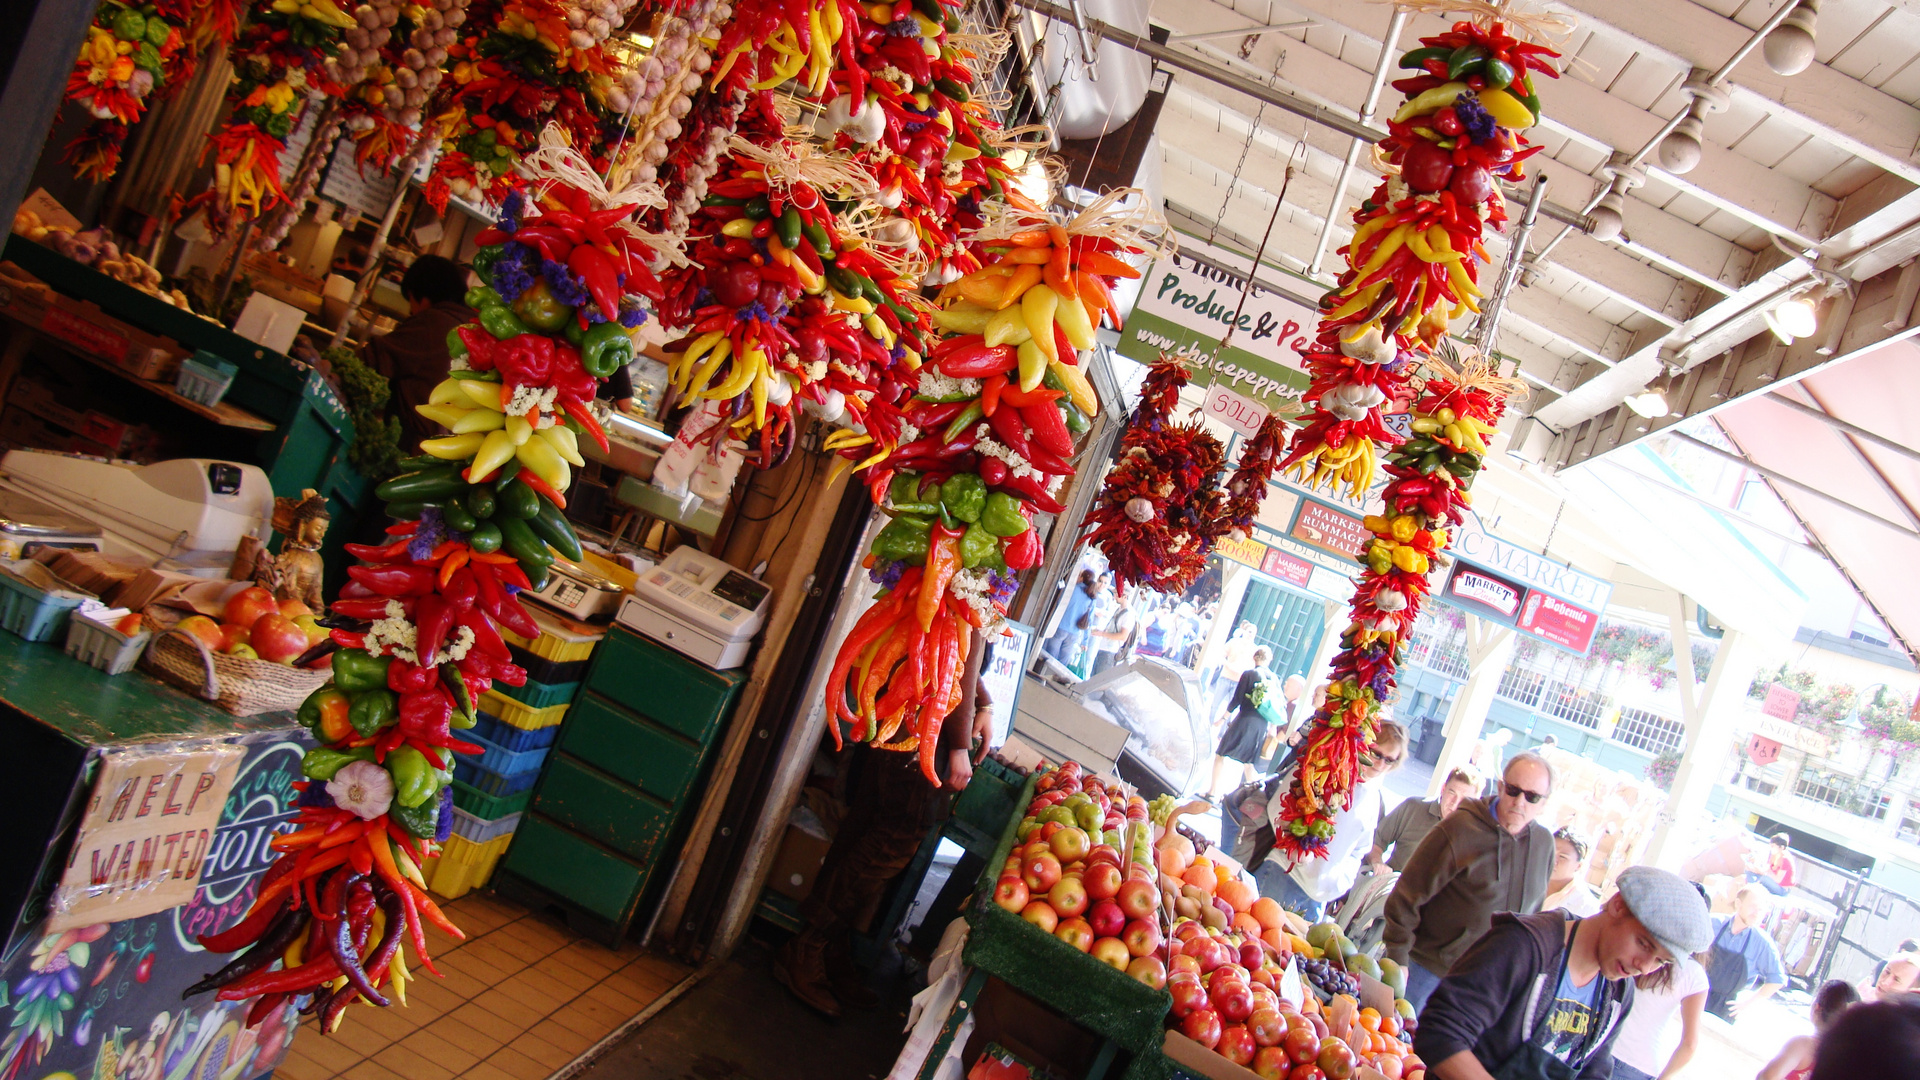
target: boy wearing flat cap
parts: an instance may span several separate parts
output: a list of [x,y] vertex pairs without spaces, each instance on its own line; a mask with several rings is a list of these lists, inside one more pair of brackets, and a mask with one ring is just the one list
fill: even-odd
[[1679,876],[1650,867],[1630,867],[1619,876],[1618,890],[1594,917],[1576,920],[1560,909],[1531,915],[1496,914],[1491,927],[1450,969],[1420,1014],[1414,1047],[1435,1080],[1608,1080],[1613,1068],[1611,1048],[1615,1032],[1633,1003],[1633,978],[1708,947],[1712,934],[1706,905],[1694,888]]

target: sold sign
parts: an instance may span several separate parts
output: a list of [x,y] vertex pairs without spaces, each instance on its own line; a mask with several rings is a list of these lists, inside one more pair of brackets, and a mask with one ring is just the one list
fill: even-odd
[[1270,412],[1265,406],[1231,389],[1223,383],[1215,383],[1209,386],[1203,405],[1205,415],[1221,422],[1239,433],[1250,437],[1256,434]]

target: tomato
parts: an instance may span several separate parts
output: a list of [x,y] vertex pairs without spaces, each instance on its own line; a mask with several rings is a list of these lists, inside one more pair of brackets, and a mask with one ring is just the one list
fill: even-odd
[[1413,192],[1420,193],[1438,192],[1447,188],[1454,172],[1450,152],[1425,139],[1414,139],[1408,147],[1402,167],[1402,178]]

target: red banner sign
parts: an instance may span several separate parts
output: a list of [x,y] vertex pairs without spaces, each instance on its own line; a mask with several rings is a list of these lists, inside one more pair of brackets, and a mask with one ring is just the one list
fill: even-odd
[[1312,567],[1309,563],[1273,548],[1268,548],[1260,568],[1265,573],[1299,587],[1307,586],[1312,574]]
[[1516,624],[1518,629],[1584,654],[1590,646],[1600,618],[1598,613],[1561,600],[1548,594],[1533,591],[1528,593]]
[[1747,755],[1754,764],[1763,767],[1772,764],[1777,758],[1782,744],[1757,734],[1751,736],[1746,749]]
[[1361,518],[1310,500],[1303,500],[1291,531],[1291,536],[1329,551],[1356,556],[1366,549],[1372,537]]

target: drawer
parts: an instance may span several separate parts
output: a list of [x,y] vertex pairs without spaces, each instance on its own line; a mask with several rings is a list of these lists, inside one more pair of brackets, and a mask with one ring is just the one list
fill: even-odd
[[674,819],[675,809],[562,752],[554,756],[533,803],[534,811],[638,861],[650,862]]
[[666,803],[677,803],[690,788],[698,772],[704,748],[590,692],[577,698],[557,744],[563,751],[645,791]]
[[701,743],[708,740],[726,715],[745,676],[739,672],[720,673],[707,668],[625,628],[616,625],[596,651],[586,682],[588,689]]
[[528,813],[522,820],[500,868],[613,923],[626,923],[649,877],[650,868],[623,857],[535,813]]

